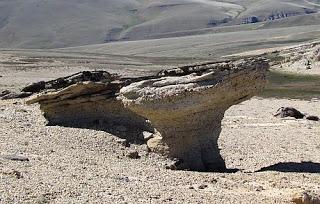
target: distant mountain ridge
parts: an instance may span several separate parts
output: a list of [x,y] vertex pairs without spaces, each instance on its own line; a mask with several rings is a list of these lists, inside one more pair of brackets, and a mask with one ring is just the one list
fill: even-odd
[[[222,0],[218,1],[204,0],[93,0],[89,1],[81,0],[1,0],[0,5],[0,48],[58,48],[102,43],[116,41],[150,39],[169,37],[173,37],[203,33],[208,29],[224,27],[231,27],[237,25],[267,22],[270,29],[273,25],[272,21],[277,21],[274,26],[295,26],[313,24],[320,24],[320,18],[319,14],[320,6],[320,0]],[[299,21],[293,22],[288,20],[294,16],[299,16]]]

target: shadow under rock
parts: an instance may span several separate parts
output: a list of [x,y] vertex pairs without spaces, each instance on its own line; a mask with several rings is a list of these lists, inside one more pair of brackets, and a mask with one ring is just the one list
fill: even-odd
[[95,120],[91,122],[87,121],[86,123],[52,123],[48,122],[45,126],[57,126],[70,128],[89,129],[98,131],[102,131],[113,135],[119,138],[124,139],[128,142],[132,144],[145,144],[146,142],[143,134],[146,130],[146,132],[154,133],[154,129],[150,126],[145,125],[145,128],[139,128],[135,126],[130,126],[117,124],[113,124],[107,123],[101,124],[102,122],[98,120]]
[[256,172],[272,171],[287,172],[306,173],[320,173],[320,163],[306,162],[297,163],[295,162],[286,162],[284,163],[280,163],[276,164],[266,167],[264,167],[257,171]]

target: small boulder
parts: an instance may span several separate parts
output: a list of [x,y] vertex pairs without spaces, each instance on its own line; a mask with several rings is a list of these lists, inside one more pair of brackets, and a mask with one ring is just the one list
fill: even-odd
[[315,116],[310,115],[306,116],[307,121],[308,120],[315,121],[319,121],[320,120],[318,116]]
[[0,92],[0,97],[6,96],[7,95],[11,93],[9,90],[5,90]]
[[153,133],[147,131],[143,131],[142,135],[143,135],[144,140],[147,141],[153,137]]
[[12,154],[14,155],[6,155],[2,157],[5,159],[15,161],[29,161],[29,158],[26,157],[22,155],[18,155]]
[[128,140],[119,138],[119,139],[116,140],[117,143],[120,144],[125,147],[130,147],[130,142],[129,144]]
[[204,184],[202,184],[197,187],[200,189],[204,189],[208,187],[208,185]]
[[140,157],[139,153],[136,151],[132,151],[128,153],[127,156],[128,157],[132,159],[139,159]]
[[30,96],[33,94],[30,92],[20,92],[16,93],[13,92],[9,93],[1,97],[2,100],[14,99],[21,98],[25,98]]
[[301,119],[305,117],[305,115],[296,109],[292,107],[282,107],[277,110],[276,114],[274,114],[275,117],[279,117],[283,118],[288,117],[293,117],[297,119]]

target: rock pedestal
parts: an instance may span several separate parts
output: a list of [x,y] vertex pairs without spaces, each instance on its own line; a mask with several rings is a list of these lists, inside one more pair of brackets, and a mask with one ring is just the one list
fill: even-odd
[[[89,82],[83,81],[89,73],[85,72],[76,77],[66,77],[59,86],[56,90],[48,93],[41,93],[27,102],[30,103],[39,103],[42,110],[49,123],[61,125],[76,126],[80,124],[91,124],[95,121],[111,128],[117,125],[123,125],[125,130],[132,133],[132,129],[146,130],[150,131],[148,119],[154,129],[155,136],[147,141],[148,146],[151,151],[157,152],[169,157],[179,159],[179,168],[204,171],[223,171],[226,167],[218,149],[218,140],[221,130],[221,123],[225,111],[231,106],[248,99],[261,90],[266,83],[265,74],[269,66],[267,61],[262,58],[246,58],[248,59],[192,65],[162,71],[156,75],[142,78],[122,78],[104,72],[101,76],[102,82],[96,77]],[[55,87],[50,84],[42,83],[49,87]],[[39,90],[38,86],[32,88],[34,90]],[[64,83],[67,87],[60,87]]]
[[264,87],[265,83],[265,72],[268,67],[268,63],[261,59],[252,59],[228,63],[224,63],[208,64],[201,66],[167,70],[159,75],[163,77],[156,79],[152,79],[130,84],[120,90],[120,97],[126,107],[139,115],[149,119],[154,127],[161,135],[153,139],[149,142],[150,149],[173,158],[181,159],[183,168],[194,170],[213,171],[222,171],[226,169],[225,164],[219,152],[218,144],[218,140],[221,130],[221,123],[225,111],[231,106],[248,99],[254,95]]

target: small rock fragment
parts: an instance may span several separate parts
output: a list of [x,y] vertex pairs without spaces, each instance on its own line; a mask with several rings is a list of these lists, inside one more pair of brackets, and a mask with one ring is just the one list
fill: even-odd
[[3,174],[8,175],[10,175],[16,177],[18,179],[19,179],[23,178],[22,173],[16,170],[12,170],[14,171],[7,172],[3,172]]
[[11,93],[9,90],[5,90],[0,92],[0,97],[2,97]]
[[274,114],[275,117],[279,117],[283,118],[288,117],[293,117],[297,119],[301,119],[304,118],[305,115],[301,113],[301,112],[296,109],[292,107],[282,107],[277,110],[276,114]]
[[6,155],[2,157],[5,159],[15,161],[29,161],[29,158],[26,157],[21,155]]
[[136,151],[132,151],[128,153],[127,156],[128,157],[132,159],[139,159],[140,157],[139,153]]
[[23,92],[15,93],[11,92],[11,93],[5,95],[0,99],[5,100],[12,99],[21,98],[25,98],[30,96],[33,94],[30,92]]
[[306,117],[307,120],[318,121],[320,120],[318,116],[314,116],[310,115]]
[[208,187],[209,186],[205,184],[201,184],[198,188],[200,189],[204,189]]
[[144,140],[147,141],[153,137],[153,133],[147,131],[143,131],[143,134],[142,132]]
[[21,172],[15,170],[11,173],[18,179],[23,178],[22,174],[21,173]]
[[119,144],[120,144],[125,147],[130,147],[130,143],[125,139],[118,139],[115,141]]

